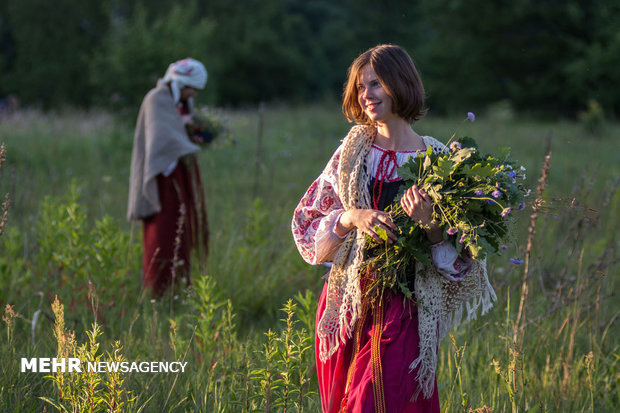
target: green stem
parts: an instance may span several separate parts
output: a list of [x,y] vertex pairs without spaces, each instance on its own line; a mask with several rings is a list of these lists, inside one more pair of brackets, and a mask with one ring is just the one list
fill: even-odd
[[497,205],[504,209],[503,205],[501,204],[493,198],[489,197],[462,197],[465,199],[484,200],[489,200],[493,202]]

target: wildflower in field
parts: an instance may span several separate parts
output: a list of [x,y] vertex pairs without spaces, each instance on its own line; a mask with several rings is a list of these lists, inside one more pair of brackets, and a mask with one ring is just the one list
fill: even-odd
[[459,229],[452,227],[450,228],[445,232],[449,235],[453,235],[457,233]]
[[525,202],[523,202],[518,206],[518,210],[523,210],[525,207]]
[[476,121],[475,120],[475,114],[472,112],[468,112],[467,114],[467,118],[472,122]]
[[491,195],[495,198],[499,198],[501,196],[501,192],[498,190],[496,190],[491,193]]
[[511,212],[511,208],[509,207],[507,208],[505,208],[500,215],[502,216],[500,217],[504,217],[506,216]]
[[511,258],[510,257],[509,261],[514,264],[516,265],[520,265],[524,263],[524,260],[521,259]]
[[510,171],[509,170],[508,175],[511,179],[515,179],[516,177],[516,172],[512,171]]
[[484,192],[481,190],[476,190],[475,193],[476,196],[480,197],[484,196]]
[[450,150],[453,151],[459,150],[462,149],[461,143],[457,141],[453,141],[449,146]]
[[462,244],[464,243],[466,234],[467,233],[463,232],[459,240],[459,243]]

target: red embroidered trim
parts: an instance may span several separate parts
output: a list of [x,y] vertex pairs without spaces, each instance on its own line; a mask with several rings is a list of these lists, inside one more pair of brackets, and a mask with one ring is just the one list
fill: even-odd
[[[372,205],[374,209],[379,209],[378,207],[379,199],[381,199],[381,193],[383,190],[383,182],[394,182],[399,180],[401,178],[391,179],[391,177],[398,166],[398,159],[396,156],[397,153],[413,153],[424,152],[424,149],[418,149],[414,151],[392,151],[388,149],[383,149],[382,147],[378,146],[373,143],[372,147],[382,152],[379,162],[379,166],[377,166],[377,172],[375,176],[375,183],[372,189]],[[377,193],[377,185],[380,187]]]
[[[391,177],[397,166],[396,151],[382,150],[383,152],[382,156],[378,165],[374,184],[372,197],[373,201],[373,208],[378,210],[378,204],[382,191],[383,183]],[[377,183],[378,185],[378,193],[377,190]]]

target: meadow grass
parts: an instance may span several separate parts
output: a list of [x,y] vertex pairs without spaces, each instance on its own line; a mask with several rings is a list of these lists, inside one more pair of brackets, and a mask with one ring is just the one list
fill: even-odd
[[[140,226],[127,223],[125,216],[133,124],[104,112],[68,111],[44,114],[34,111],[22,111],[0,121],[0,140],[6,144],[6,158],[0,165],[0,196],[8,192],[11,202],[0,236],[0,301],[6,330],[1,339],[0,409],[26,411],[87,409],[115,411],[319,411],[313,351],[314,310],[326,268],[303,263],[290,237],[290,214],[306,189],[317,176],[349,128],[335,104],[300,107],[277,106],[224,112],[239,143],[205,151],[199,156],[211,227],[212,252],[206,269],[194,263],[194,287],[156,302],[140,290]],[[515,244],[502,256],[489,258],[489,270],[499,299],[491,313],[456,330],[441,344],[438,381],[443,412],[612,411],[619,405],[616,277],[618,265],[618,237],[620,202],[616,143],[620,125],[608,123],[596,137],[574,121],[547,122],[479,116],[475,123],[461,123],[461,119],[428,116],[416,126],[416,131],[447,141],[454,131],[476,138],[483,151],[496,152],[500,146],[511,146],[513,157],[527,168],[528,184],[535,190],[527,209],[515,217]],[[45,378],[43,374],[19,373],[19,357],[52,357],[65,351],[108,360],[187,360],[189,371],[184,374],[140,374]],[[538,204],[533,202],[543,162],[546,135],[552,136],[552,153],[547,185]],[[538,208],[530,250],[526,245],[533,204]],[[523,317],[517,322],[524,279],[529,292]],[[522,258],[530,254],[528,269],[508,263],[508,257]],[[65,336],[71,346],[59,346]]]

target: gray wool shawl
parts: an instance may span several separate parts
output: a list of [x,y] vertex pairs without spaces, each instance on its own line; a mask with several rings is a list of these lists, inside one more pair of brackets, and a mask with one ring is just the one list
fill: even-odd
[[134,138],[130,175],[130,183],[127,216],[128,220],[136,220],[148,217],[161,211],[161,206],[157,186],[156,176],[164,171],[175,161],[184,156],[198,152],[201,148],[190,141],[188,137],[181,117],[178,111],[169,88],[167,84],[160,80],[155,88],[150,91],[145,97],[140,108]]

